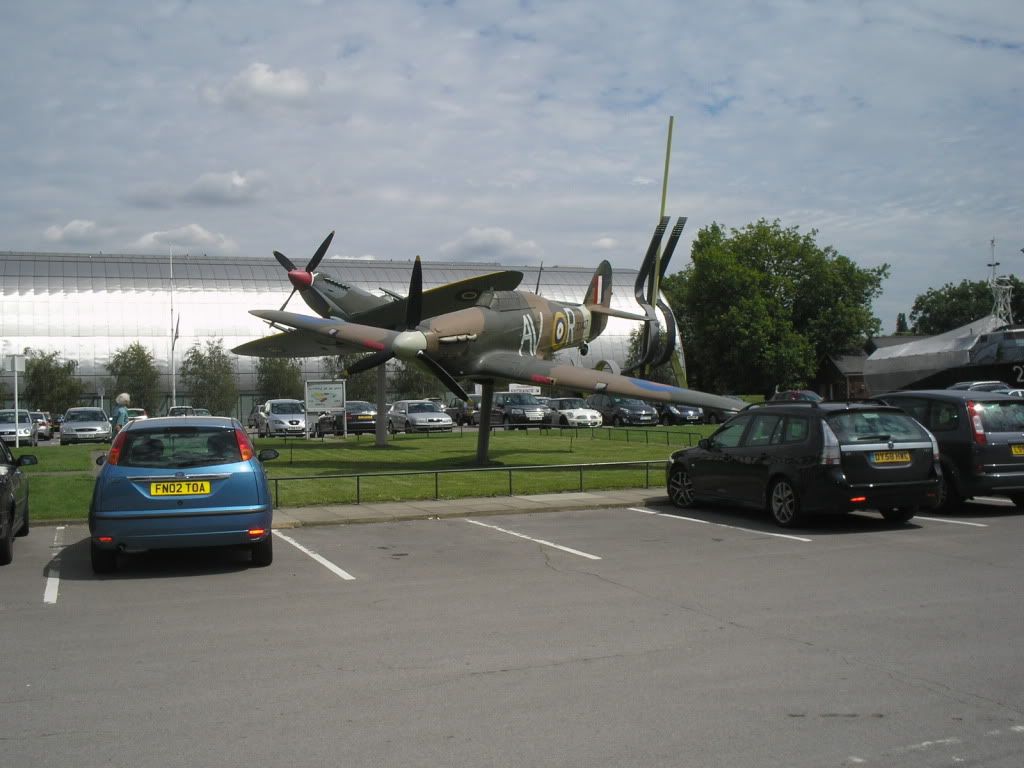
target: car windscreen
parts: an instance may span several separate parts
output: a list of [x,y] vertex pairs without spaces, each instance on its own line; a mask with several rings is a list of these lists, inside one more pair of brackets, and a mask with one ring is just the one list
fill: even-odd
[[[0,411],[0,423],[14,423],[14,410],[6,410],[4,411]],[[30,423],[30,419],[29,412],[25,411],[21,411],[19,415],[18,422],[26,424]]]
[[538,406],[542,403],[533,395],[528,393],[514,393],[507,396],[506,401],[507,403],[515,405],[533,405]]
[[242,459],[237,439],[233,430],[215,427],[187,427],[170,427],[154,430],[125,430],[118,465],[127,467],[182,468],[237,462]]
[[304,409],[303,404],[299,402],[284,402],[282,403],[275,403],[271,405],[271,412],[275,414],[304,414]]
[[581,409],[590,408],[582,398],[567,398],[559,401],[555,404],[560,410]]
[[974,412],[981,417],[982,427],[985,432],[999,432],[1024,431],[1024,402],[1014,401],[987,401],[987,402],[974,402]]
[[639,400],[634,398],[630,398],[616,396],[612,398],[615,405],[630,408],[647,408],[646,404]]
[[860,442],[897,441],[926,441],[930,439],[926,430],[910,416],[896,410],[869,410],[865,409],[833,414],[826,417],[826,421],[835,433],[841,443],[847,444]]
[[408,409],[409,413],[422,413],[441,412],[442,410],[437,404],[431,402],[427,403],[410,403]]
[[95,410],[79,411],[68,412],[65,417],[65,422],[88,422],[107,421],[108,419],[106,415],[103,411]]
[[365,413],[375,411],[374,407],[368,402],[362,401],[348,401],[345,407],[348,412]]

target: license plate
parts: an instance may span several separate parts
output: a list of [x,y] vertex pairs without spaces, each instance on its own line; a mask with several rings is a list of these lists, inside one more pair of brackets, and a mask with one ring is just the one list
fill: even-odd
[[881,451],[872,454],[872,462],[876,464],[905,463],[909,463],[911,459],[909,451]]
[[357,417],[357,419],[363,421],[367,421],[372,419],[372,417],[367,415],[362,415]]
[[1011,444],[1011,452],[1013,456],[1024,456],[1024,444]]
[[152,496],[208,495],[211,492],[210,481],[168,481],[164,482],[151,482],[150,487],[150,492]]

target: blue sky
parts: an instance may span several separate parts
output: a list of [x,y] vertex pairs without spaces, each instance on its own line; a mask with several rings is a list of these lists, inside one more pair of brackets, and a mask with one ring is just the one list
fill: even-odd
[[330,254],[350,258],[456,260],[491,263],[637,266],[658,214],[668,117],[675,116],[667,213],[690,217],[671,272],[686,265],[691,237],[713,221],[737,228],[763,217],[818,232],[818,240],[866,267],[888,262],[893,270],[874,309],[888,331],[920,292],[949,282],[987,277],[993,237],[1001,272],[1024,273],[1024,6],[1017,0],[870,2],[529,2],[53,2],[8,4],[0,30],[5,118],[0,124],[0,248],[5,250],[268,255],[277,248],[303,264],[329,230],[338,230]]

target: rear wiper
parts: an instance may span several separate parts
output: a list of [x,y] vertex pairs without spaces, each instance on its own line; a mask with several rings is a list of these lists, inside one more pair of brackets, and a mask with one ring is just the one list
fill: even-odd
[[885,441],[887,442],[891,440],[891,434],[875,434],[873,435],[859,435],[856,437],[857,441]]

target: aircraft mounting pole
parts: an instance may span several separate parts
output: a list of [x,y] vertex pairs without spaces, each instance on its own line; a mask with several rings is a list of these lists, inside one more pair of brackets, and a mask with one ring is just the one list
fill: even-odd
[[482,386],[482,392],[480,400],[480,412],[476,460],[477,466],[485,466],[489,464],[489,444],[491,421],[491,411],[493,403],[494,381],[485,381]]

